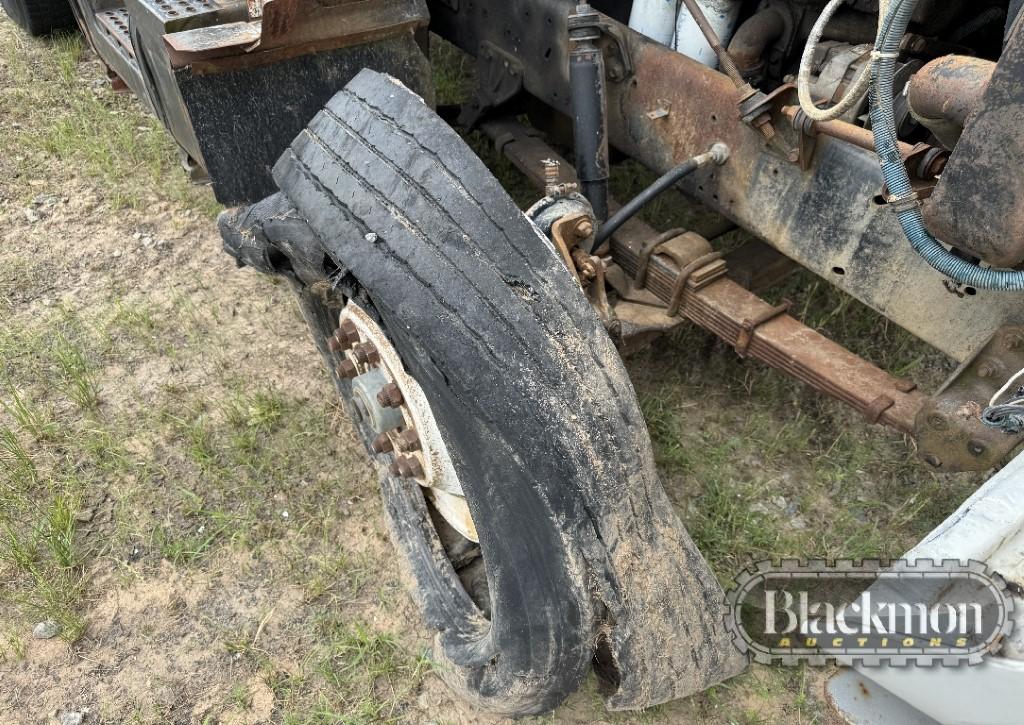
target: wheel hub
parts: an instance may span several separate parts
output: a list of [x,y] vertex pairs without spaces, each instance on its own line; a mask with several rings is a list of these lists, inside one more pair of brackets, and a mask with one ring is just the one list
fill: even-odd
[[358,305],[350,301],[341,312],[339,327],[329,342],[329,347],[343,357],[336,370],[340,377],[352,379],[353,406],[361,421],[375,436],[370,445],[376,462],[387,467],[389,475],[400,477],[420,485],[441,516],[465,538],[478,543],[478,536],[458,477],[425,394],[414,378],[406,371],[399,354],[378,324]]

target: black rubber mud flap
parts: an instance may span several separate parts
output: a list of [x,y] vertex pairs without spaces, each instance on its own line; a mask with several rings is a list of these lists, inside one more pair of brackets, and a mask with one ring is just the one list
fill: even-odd
[[516,716],[550,710],[578,687],[597,653],[598,670],[608,685],[607,705],[613,709],[639,708],[697,692],[740,672],[745,664],[722,627],[723,590],[674,513],[655,471],[649,437],[630,382],[610,339],[546,239],[539,234],[468,146],[412,92],[390,77],[365,69],[320,112],[275,165],[276,183],[317,235],[334,263],[357,280],[405,362],[427,394],[461,480],[480,539],[491,599],[489,620],[478,611],[447,564],[416,484],[387,478],[382,485],[392,533],[414,579],[427,622],[438,631],[436,655],[448,684],[479,707]]
[[69,29],[76,26],[76,21],[69,0],[0,0],[0,4],[11,19],[26,32],[33,36],[40,36],[49,34],[57,30]]

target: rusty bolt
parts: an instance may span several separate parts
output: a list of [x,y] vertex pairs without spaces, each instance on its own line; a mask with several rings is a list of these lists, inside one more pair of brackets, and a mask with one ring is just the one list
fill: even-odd
[[355,345],[353,349],[353,355],[358,363],[374,365],[380,362],[380,356],[374,344],[369,342]]
[[386,433],[382,433],[375,437],[370,446],[372,451],[377,454],[389,452],[394,448],[392,441]]
[[927,422],[930,427],[936,430],[944,430],[948,427],[948,423],[945,417],[939,413],[933,413],[927,416]]
[[343,320],[340,325],[339,328],[335,330],[334,335],[328,343],[331,350],[337,352],[349,349],[359,341],[360,337],[357,328],[351,320]]
[[582,219],[576,224],[575,233],[578,238],[585,239],[589,237],[593,232],[593,223],[588,219]]
[[941,459],[933,454],[928,454],[924,456],[924,461],[929,465],[935,468],[940,468],[942,465]]
[[358,371],[354,362],[346,358],[347,359],[342,360],[335,369],[336,374],[341,378],[350,379],[356,377]]
[[400,456],[389,466],[389,472],[393,475],[399,476],[403,478],[409,478],[423,476],[423,470],[421,464],[415,457],[409,456]]
[[411,429],[407,429],[398,434],[397,439],[397,446],[402,451],[412,451],[420,449],[421,443],[418,435],[416,431]]
[[396,408],[403,404],[403,396],[401,391],[395,383],[387,383],[381,389],[377,394],[377,400],[380,405],[391,408]]
[[977,457],[985,453],[986,447],[984,443],[978,440],[973,439],[968,442],[967,447],[970,454]]

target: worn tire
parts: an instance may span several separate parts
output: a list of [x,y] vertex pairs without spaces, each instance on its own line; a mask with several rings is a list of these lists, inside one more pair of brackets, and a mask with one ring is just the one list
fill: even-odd
[[428,624],[437,631],[435,653],[443,677],[463,698],[484,709],[516,716],[549,711],[579,686],[595,658],[608,685],[608,705],[614,709],[646,706],[703,689],[741,670],[744,664],[721,627],[722,590],[679,522],[657,478],[647,433],[631,384],[610,339],[546,239],[526,219],[470,148],[414,94],[392,78],[365,69],[320,112],[275,165],[276,183],[320,239],[333,267],[332,280],[347,280],[373,309],[407,366],[426,393],[458,473],[479,535],[490,595],[490,620],[480,614],[447,561],[418,486],[385,476],[382,487],[391,533],[412,577]]
[[32,36],[43,36],[58,30],[68,29],[76,26],[76,21],[69,0],[0,0],[0,3],[7,14],[17,25]]

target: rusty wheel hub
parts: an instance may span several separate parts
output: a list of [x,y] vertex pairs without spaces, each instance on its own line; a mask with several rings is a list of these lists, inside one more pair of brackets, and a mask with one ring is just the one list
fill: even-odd
[[426,396],[417,382],[406,372],[400,356],[378,324],[361,307],[350,301],[340,315],[339,327],[328,341],[329,348],[343,357],[336,369],[337,375],[352,380],[352,402],[358,421],[374,435],[370,447],[376,461],[387,468],[389,474],[419,485],[443,518],[464,537],[478,543],[478,537],[457,475]]

